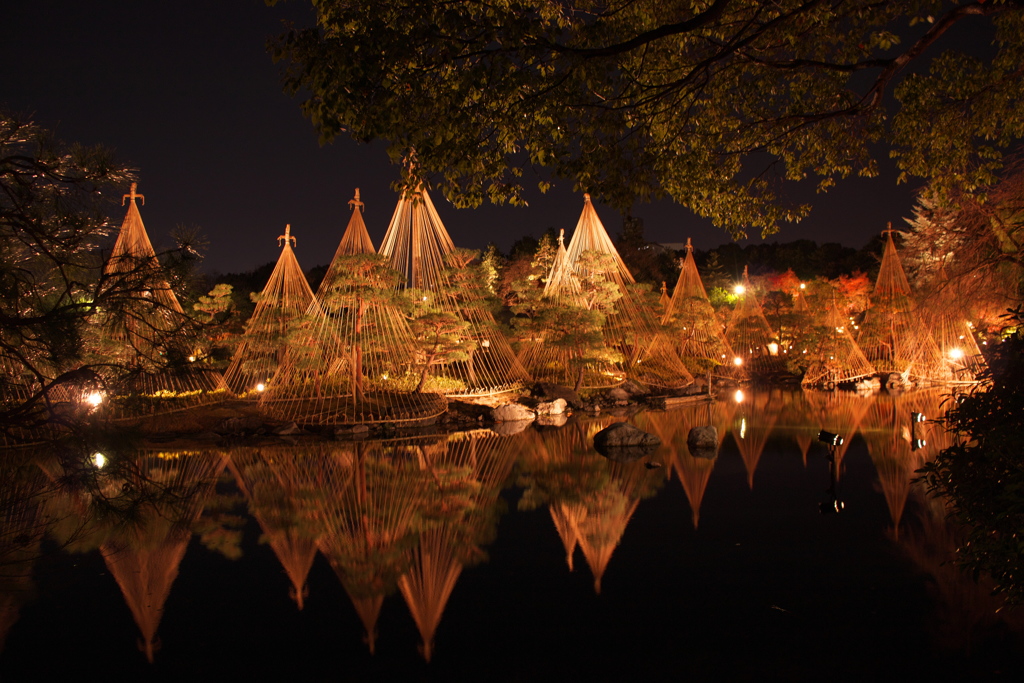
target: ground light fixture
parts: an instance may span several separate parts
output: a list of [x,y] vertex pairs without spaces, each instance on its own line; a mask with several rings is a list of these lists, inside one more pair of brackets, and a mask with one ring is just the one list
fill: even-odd
[[841,446],[845,441],[840,435],[823,430],[820,430],[817,436],[818,441],[819,441],[833,447]]

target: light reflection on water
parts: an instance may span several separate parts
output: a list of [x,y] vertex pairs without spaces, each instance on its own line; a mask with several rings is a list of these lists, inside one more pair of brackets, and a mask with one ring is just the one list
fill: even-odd
[[[115,584],[136,628],[141,661],[170,667],[197,656],[188,635],[203,630],[163,616],[185,603],[210,601],[196,577],[243,576],[246,589],[232,599],[266,605],[267,618],[306,628],[304,643],[279,642],[285,660],[342,623],[358,623],[362,636],[335,643],[367,674],[379,675],[418,652],[438,673],[468,658],[461,643],[481,643],[475,624],[512,597],[527,614],[506,647],[524,658],[547,649],[524,636],[541,621],[576,623],[569,652],[622,650],[623,663],[632,655],[617,639],[639,630],[643,641],[662,642],[655,614],[686,613],[714,629],[722,609],[741,614],[760,600],[781,614],[817,614],[860,636],[871,615],[818,613],[822,603],[836,600],[817,583],[829,577],[876,600],[873,585],[914,585],[902,620],[932,630],[916,637],[970,660],[970,652],[1020,621],[1015,612],[995,614],[999,602],[952,570],[947,561],[956,541],[941,502],[929,499],[913,481],[915,471],[950,442],[939,423],[944,395],[938,390],[874,396],[767,389],[666,411],[647,411],[628,418],[664,444],[651,456],[631,463],[613,462],[593,452],[592,435],[622,417],[604,416],[502,436],[489,430],[378,441],[281,444],[174,452],[146,451],[133,456],[127,469],[99,474],[94,489],[67,490],[55,465],[44,457],[17,473],[7,472],[1,551],[8,568],[2,580],[2,639],[19,644],[0,658],[0,671],[30,671],[25,653],[41,650],[58,617],[34,580],[41,567],[57,566],[74,576],[74,565],[101,567],[88,581],[108,591]],[[685,442],[692,426],[716,426],[719,452],[691,454]],[[763,613],[723,626],[723,632],[758,633]],[[699,598],[679,587],[672,573],[702,577]],[[822,428],[844,438],[831,457],[815,437]],[[792,588],[776,573],[820,566]],[[123,635],[124,612],[111,609],[101,622]],[[745,602],[727,596],[738,578],[776,589],[735,589]],[[101,639],[111,650],[96,657],[126,659],[124,644]],[[606,631],[587,639],[581,611]],[[56,581],[66,603],[80,578]],[[480,645],[478,656],[498,656],[505,651],[500,644]],[[817,626],[805,623],[794,632],[821,639]],[[86,610],[68,620],[85,625],[98,618]],[[42,552],[55,543],[68,548],[55,560]],[[185,588],[175,584],[188,566],[195,572]],[[244,620],[227,628],[242,632],[256,626]],[[928,607],[914,604],[926,590],[932,597]],[[235,608],[223,600],[210,618]],[[341,586],[348,608],[330,594]],[[533,596],[547,595],[543,614]],[[915,411],[928,417],[924,423],[911,422]],[[842,515],[819,516],[818,506]],[[812,669],[816,655],[800,655]]]

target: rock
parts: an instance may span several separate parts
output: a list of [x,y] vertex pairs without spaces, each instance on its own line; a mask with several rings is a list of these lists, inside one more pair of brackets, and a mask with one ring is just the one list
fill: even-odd
[[651,393],[648,388],[636,381],[628,378],[620,387],[631,396],[645,396]]
[[537,425],[543,426],[560,427],[565,425],[569,418],[564,414],[557,414],[555,415],[538,415],[536,422]]
[[631,394],[621,387],[614,387],[607,392],[608,397],[617,403],[623,401],[628,402]]
[[643,431],[628,422],[617,422],[594,435],[594,446],[600,453],[603,449],[627,447],[648,446],[656,446],[662,443],[658,436]]
[[528,408],[516,403],[510,403],[494,407],[490,413],[492,419],[497,422],[531,421],[535,419],[535,413]]
[[224,420],[217,425],[214,429],[215,432],[222,435],[237,435],[246,432],[252,432],[257,430],[262,427],[263,423],[260,417],[250,416],[244,417],[232,417]]
[[294,422],[281,426],[273,430],[273,434],[280,436],[289,436],[303,433],[303,430]]
[[565,413],[567,405],[567,401],[562,398],[558,398],[552,401],[538,403],[535,410],[538,416],[545,415],[561,415]]
[[551,383],[542,382],[535,385],[532,393],[541,400],[552,401],[559,398],[564,399],[566,403],[574,407],[579,407],[581,403],[578,393],[572,389],[568,387]]
[[698,426],[692,428],[689,432],[687,438],[687,445],[691,453],[699,451],[705,452],[708,451],[716,452],[718,448],[718,434],[716,426]]

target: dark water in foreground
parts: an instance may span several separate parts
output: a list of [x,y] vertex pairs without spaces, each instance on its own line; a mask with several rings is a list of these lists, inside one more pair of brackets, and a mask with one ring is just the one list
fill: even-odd
[[[93,491],[54,487],[58,473],[45,457],[5,485],[0,551],[0,681],[96,678],[115,680],[499,680],[763,680],[1020,679],[1024,666],[1019,626],[1024,620],[945,563],[956,537],[944,522],[943,508],[911,483],[914,470],[941,448],[946,437],[935,424],[911,425],[910,412],[939,415],[940,393],[863,397],[767,390],[706,405],[636,415],[630,421],[662,437],[664,444],[647,462],[613,463],[593,452],[590,438],[615,418],[587,419],[501,437],[489,431],[388,441],[134,453],[128,470],[99,472]],[[723,440],[717,458],[693,458],[685,446],[688,429],[715,423]],[[834,483],[825,447],[813,439],[822,427],[846,437]]]

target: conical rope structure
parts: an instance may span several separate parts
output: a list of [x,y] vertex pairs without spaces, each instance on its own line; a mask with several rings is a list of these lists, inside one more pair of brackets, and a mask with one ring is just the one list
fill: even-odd
[[[585,194],[583,209],[567,250],[565,261],[570,276],[579,282],[597,275],[615,284],[621,295],[614,303],[614,313],[608,315],[603,332],[606,342],[621,352],[623,367],[628,375],[648,385],[672,389],[683,387],[693,383],[693,377],[673,349],[672,344],[652,309],[634,289],[636,283],[615,247],[594,208],[589,194]],[[611,259],[613,266],[607,272],[595,273],[588,272],[586,255],[589,251]]]
[[768,376],[782,371],[782,364],[779,357],[779,346],[776,342],[776,335],[767,321],[760,303],[750,283],[748,269],[745,265],[743,275],[743,289],[739,303],[733,312],[725,333],[727,342],[741,363],[735,363],[735,375],[746,379]]
[[801,382],[803,386],[833,389],[839,383],[855,381],[876,374],[875,368],[860,349],[850,329],[851,323],[845,314],[841,312],[834,297],[833,298],[822,323],[813,333],[817,338],[812,348],[806,349],[808,365]]
[[151,488],[160,492],[144,509],[137,524],[131,528],[116,533],[99,548],[109,570],[119,585],[142,636],[139,645],[151,664],[160,645],[157,633],[165,605],[192,535],[191,527],[199,517],[226,462],[226,457],[220,452],[147,453],[137,459],[137,472],[124,484],[138,489]]
[[528,338],[520,340],[518,359],[537,381],[573,386],[576,390],[614,387],[624,382],[627,376],[620,363],[611,359],[612,353],[592,341],[581,343],[586,337],[586,331],[579,332],[588,325],[588,306],[579,281],[573,275],[564,241],[564,229],[559,234],[557,251],[544,288],[543,302],[553,308],[540,322],[541,329],[534,331]]
[[947,382],[952,376],[921,316],[913,299],[910,286],[893,242],[891,226],[886,231],[886,241],[879,272],[869,307],[862,322],[857,340],[867,359],[882,373],[899,373],[903,382],[918,380]]
[[291,328],[281,365],[260,400],[260,410],[273,418],[317,425],[427,422],[447,410],[447,401],[439,394],[422,391],[423,385],[413,367],[418,348],[403,311],[404,303],[397,289],[400,278],[384,257],[374,254],[361,217],[362,202],[352,200],[353,214],[338,250],[305,316]]
[[189,349],[190,321],[169,285],[143,223],[136,200],[144,201],[144,196],[136,193],[136,184],[132,183],[130,193],[123,196],[128,203],[126,215],[109,259],[104,269],[104,287],[113,303],[101,313],[95,351],[103,362],[119,366],[128,373],[117,378],[114,389],[117,395],[134,397],[136,406],[121,405],[120,412],[132,414],[172,410],[221,399],[220,392],[226,388],[223,377],[197,360],[193,349]]
[[[471,281],[469,258],[458,253],[426,190],[422,187],[401,195],[379,252],[400,276],[393,289],[410,291],[427,312],[420,319],[424,331],[418,340],[418,360],[430,370],[430,382],[445,394],[453,396],[487,396],[517,390],[531,377],[519,362],[487,306],[484,292]],[[438,349],[439,345],[452,347],[443,361]]]
[[286,226],[284,235],[278,237],[279,244],[283,241],[283,248],[274,269],[259,296],[255,309],[225,374],[225,380],[232,391],[238,396],[255,395],[263,391],[276,372],[285,352],[287,338],[291,330],[310,307],[313,297],[313,293],[293,251],[297,239],[291,234],[290,224]]
[[418,544],[410,553],[410,568],[399,580],[398,585],[422,638],[421,652],[428,662],[432,656],[436,631],[455,585],[464,567],[485,557],[481,546],[491,541],[495,534],[501,506],[500,492],[510,476],[517,452],[515,440],[499,436],[488,430],[452,434],[446,443],[433,450],[423,452],[423,465],[435,483],[436,508],[432,516],[436,521],[428,524],[420,535]]
[[732,367],[735,355],[726,340],[724,332],[708,297],[693,256],[693,248],[689,237],[686,244],[686,255],[680,262],[680,274],[671,297],[666,306],[661,323],[673,331],[672,337],[676,351],[692,374],[704,374],[720,366],[728,374]]
[[987,368],[987,363],[976,340],[971,324],[959,312],[962,307],[950,299],[956,294],[948,284],[948,278],[944,267],[939,270],[937,278],[939,282],[933,294],[922,307],[922,314],[933,334],[943,361],[949,368],[952,383],[961,384],[974,384]]

